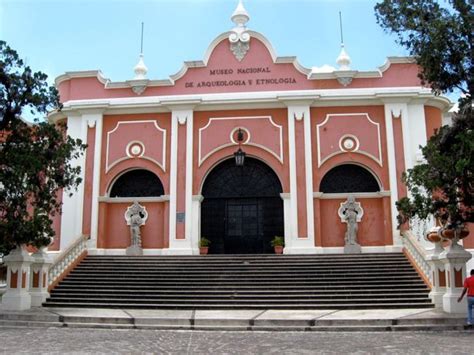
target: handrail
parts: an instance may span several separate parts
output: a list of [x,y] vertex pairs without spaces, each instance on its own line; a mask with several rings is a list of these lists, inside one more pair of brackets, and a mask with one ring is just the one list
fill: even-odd
[[56,281],[72,264],[76,262],[78,258],[82,256],[87,250],[87,241],[90,236],[82,235],[74,241],[69,247],[57,255],[50,268],[48,274],[49,286],[56,282]]
[[423,275],[422,275],[425,280],[429,281],[430,284],[433,285],[432,275],[431,271],[431,267],[427,260],[428,254],[426,250],[419,242],[411,231],[402,231],[402,237],[403,244],[405,249],[409,255],[411,260],[416,264],[417,268]]

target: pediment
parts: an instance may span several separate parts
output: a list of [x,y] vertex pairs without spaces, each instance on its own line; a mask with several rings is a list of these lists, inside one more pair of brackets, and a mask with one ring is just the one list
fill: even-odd
[[262,36],[252,31],[248,50],[242,58],[238,57],[231,49],[231,44],[226,34],[219,36],[210,46],[202,62],[187,62],[181,71],[172,77],[175,84],[175,89],[183,93],[206,93],[286,90],[312,88],[307,78],[309,70],[299,65],[294,57],[276,57],[270,43]]

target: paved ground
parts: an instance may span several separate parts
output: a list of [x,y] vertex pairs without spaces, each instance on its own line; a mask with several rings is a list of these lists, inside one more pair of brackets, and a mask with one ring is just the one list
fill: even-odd
[[393,332],[378,333],[362,332],[327,332],[319,333],[297,332],[247,332],[136,330],[104,329],[33,328],[0,328],[0,354],[16,354],[20,353],[37,354],[120,353],[134,354],[143,353],[178,354],[332,354],[473,354],[474,331],[444,332]]

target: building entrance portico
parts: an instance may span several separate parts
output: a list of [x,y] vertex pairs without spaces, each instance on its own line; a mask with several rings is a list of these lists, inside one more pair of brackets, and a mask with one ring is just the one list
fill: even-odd
[[275,235],[283,236],[284,231],[283,220],[283,202],[280,196],[282,189],[279,179],[272,169],[258,159],[246,158],[244,167],[236,166],[233,159],[226,160],[218,165],[211,171],[204,184],[202,194],[204,198],[201,209],[202,222],[201,227],[201,235],[211,241],[210,253],[217,254],[257,254],[273,252],[270,243]]

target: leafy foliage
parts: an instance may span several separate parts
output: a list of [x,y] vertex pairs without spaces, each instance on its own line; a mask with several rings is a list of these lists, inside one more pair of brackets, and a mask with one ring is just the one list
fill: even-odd
[[399,43],[409,50],[410,54],[415,57],[422,70],[420,74],[421,79],[430,86],[437,94],[459,90],[466,95],[473,92],[474,87],[473,76],[474,72],[473,59],[473,34],[474,16],[471,0],[449,0],[447,6],[441,6],[437,0],[385,0],[375,6],[377,21],[384,29],[397,35]]
[[[78,175],[81,169],[71,165],[71,160],[81,156],[85,147],[80,140],[75,140],[65,134],[66,130],[65,124],[55,124],[39,120],[50,109],[60,108],[57,90],[46,83],[47,76],[40,72],[33,72],[5,42],[0,41],[0,128],[2,136],[0,143],[0,253],[7,253],[17,245],[30,244],[39,247],[48,245],[54,235],[51,218],[60,211],[61,205],[60,190],[77,188],[81,181]],[[21,120],[21,115],[28,112],[36,117],[34,125]]]
[[440,220],[443,225],[450,224],[456,226],[469,222],[474,222],[473,204],[474,188],[474,123],[472,111],[465,116],[458,115],[451,126],[443,126],[436,134],[431,137],[426,146],[421,149],[426,163],[418,165],[408,171],[403,178],[411,194],[411,198],[406,197],[397,202],[397,207],[400,213],[398,217],[400,225],[415,216],[425,220],[429,215],[433,215]]
[[398,34],[398,42],[409,50],[421,68],[420,79],[430,85],[436,94],[458,91],[462,94],[459,104],[459,112],[453,115],[453,125],[441,127],[428,141],[422,151],[425,162],[407,171],[403,178],[412,197],[406,197],[397,202],[399,224],[406,222],[415,216],[424,219],[433,214],[444,225],[456,227],[469,222],[474,222],[473,206],[474,170],[474,124],[472,96],[474,88],[473,77],[474,72],[473,59],[473,21],[474,17],[472,0],[449,0],[442,5],[434,0],[385,0],[375,6],[377,20],[384,30]]

